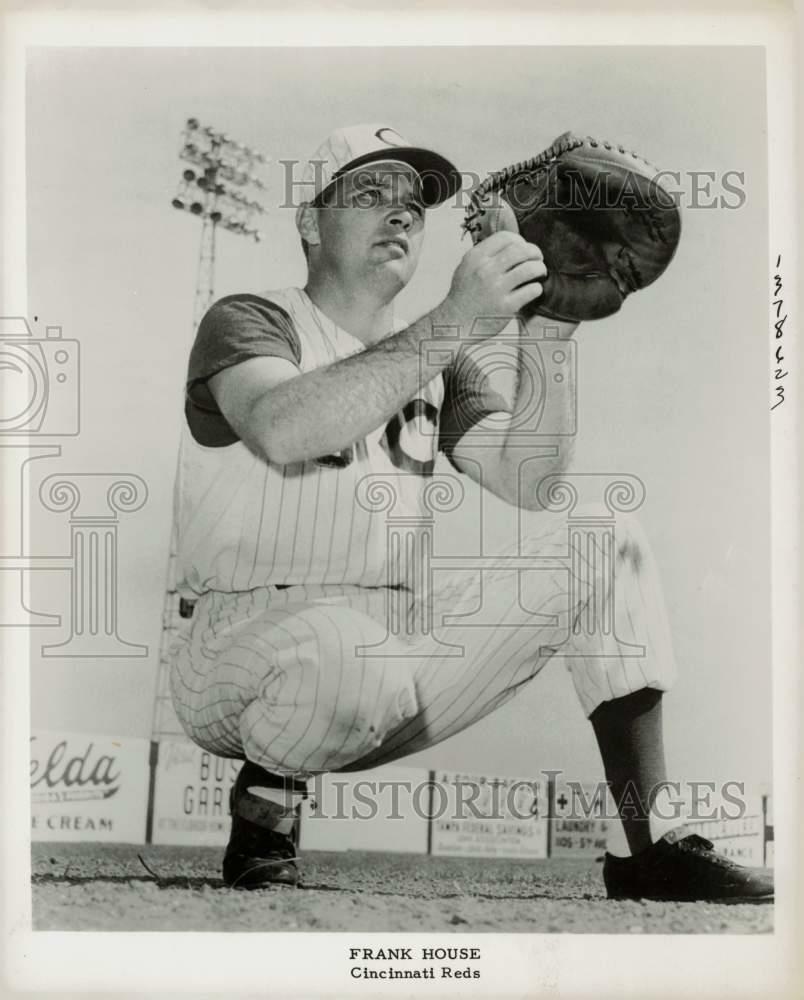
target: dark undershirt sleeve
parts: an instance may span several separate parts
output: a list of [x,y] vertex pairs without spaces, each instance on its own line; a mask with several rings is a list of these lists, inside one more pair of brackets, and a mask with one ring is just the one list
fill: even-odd
[[457,470],[461,471],[455,463],[453,453],[455,447],[467,431],[491,413],[512,412],[512,405],[491,383],[488,377],[469,353],[461,353],[455,363],[444,370],[444,397],[439,422],[439,448]]
[[222,370],[255,357],[270,356],[283,358],[300,367],[301,361],[301,344],[293,323],[287,312],[275,303],[255,295],[243,294],[225,297],[213,305],[202,319],[190,354],[186,385],[185,413],[190,431],[197,442],[208,447],[221,447],[235,443],[239,439],[220,411],[208,385],[209,379]]

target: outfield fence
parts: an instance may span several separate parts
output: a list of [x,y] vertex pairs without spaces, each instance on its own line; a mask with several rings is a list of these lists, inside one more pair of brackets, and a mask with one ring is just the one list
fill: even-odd
[[[541,771],[524,776],[497,775],[393,766],[360,773],[320,775],[310,780],[309,798],[302,804],[301,850],[373,850],[451,856],[468,856],[531,859],[554,858],[598,859],[606,850],[627,853],[615,807],[603,783],[577,780],[559,771]],[[31,737],[31,832],[33,841],[82,841],[199,846],[225,846],[229,832],[229,793],[242,762],[215,757],[185,740],[158,742],[68,732],[34,731]],[[738,781],[717,785],[713,782],[692,782],[674,787],[668,801],[696,832],[711,840],[722,853],[745,864],[772,864],[774,839],[772,800],[769,790],[748,790]]]

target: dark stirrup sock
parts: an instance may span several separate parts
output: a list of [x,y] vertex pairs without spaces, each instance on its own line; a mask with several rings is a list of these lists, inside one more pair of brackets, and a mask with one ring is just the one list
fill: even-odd
[[619,812],[628,844],[633,854],[651,845],[649,812],[655,797],[667,779],[663,740],[661,691],[646,688],[623,697],[602,703],[590,717],[602,758],[606,777]]

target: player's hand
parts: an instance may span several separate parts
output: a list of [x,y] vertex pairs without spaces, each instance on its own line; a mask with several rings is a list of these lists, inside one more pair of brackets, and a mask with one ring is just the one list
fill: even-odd
[[518,311],[541,295],[543,290],[540,281],[547,273],[540,248],[524,240],[519,234],[500,230],[467,251],[456,270],[444,305],[466,337],[474,330],[474,336],[492,336],[499,332]]

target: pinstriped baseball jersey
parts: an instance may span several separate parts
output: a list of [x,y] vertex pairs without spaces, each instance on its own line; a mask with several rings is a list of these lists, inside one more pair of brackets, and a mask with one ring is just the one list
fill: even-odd
[[385,516],[362,507],[355,497],[358,485],[367,475],[393,475],[394,488],[401,494],[397,510],[419,511],[422,478],[431,476],[439,447],[447,453],[467,425],[504,406],[463,372],[459,391],[451,377],[450,406],[439,437],[439,415],[445,395],[444,378],[434,377],[393,419],[341,453],[289,465],[275,465],[252,453],[236,436],[216,406],[206,381],[219,370],[259,355],[284,357],[304,373],[364,350],[364,344],[339,327],[315,306],[303,290],[293,288],[265,294],[231,296],[216,303],[203,319],[190,357],[186,406],[176,498],[179,531],[178,590],[189,598],[208,591],[239,592],[270,585],[351,584],[369,587],[407,583],[396,566],[388,565]]
[[[671,642],[647,543],[634,523],[618,523],[617,542],[591,539],[564,568],[522,570],[522,558],[567,546],[567,520],[561,515],[521,511],[518,543],[491,570],[434,573],[432,584],[400,590],[388,591],[387,513],[366,511],[354,499],[363,475],[387,475],[397,493],[395,515],[403,503],[416,512],[424,480],[431,475],[439,447],[449,458],[456,439],[484,414],[506,408],[467,356],[422,389],[395,419],[343,453],[285,467],[273,466],[244,448],[217,409],[205,381],[222,368],[260,354],[283,356],[303,372],[364,349],[364,345],[333,325],[297,288],[265,297],[238,296],[218,302],[202,323],[191,358],[179,489],[181,590],[199,596],[194,613],[171,646],[171,691],[177,715],[191,739],[214,754],[246,758],[281,774],[373,767],[430,746],[473,724],[520,691],[553,655],[566,656],[584,711],[645,686],[667,690],[674,674]],[[431,634],[404,636],[390,627],[395,612],[398,620],[433,621],[438,645]],[[608,609],[608,630],[594,626],[597,607]]]

